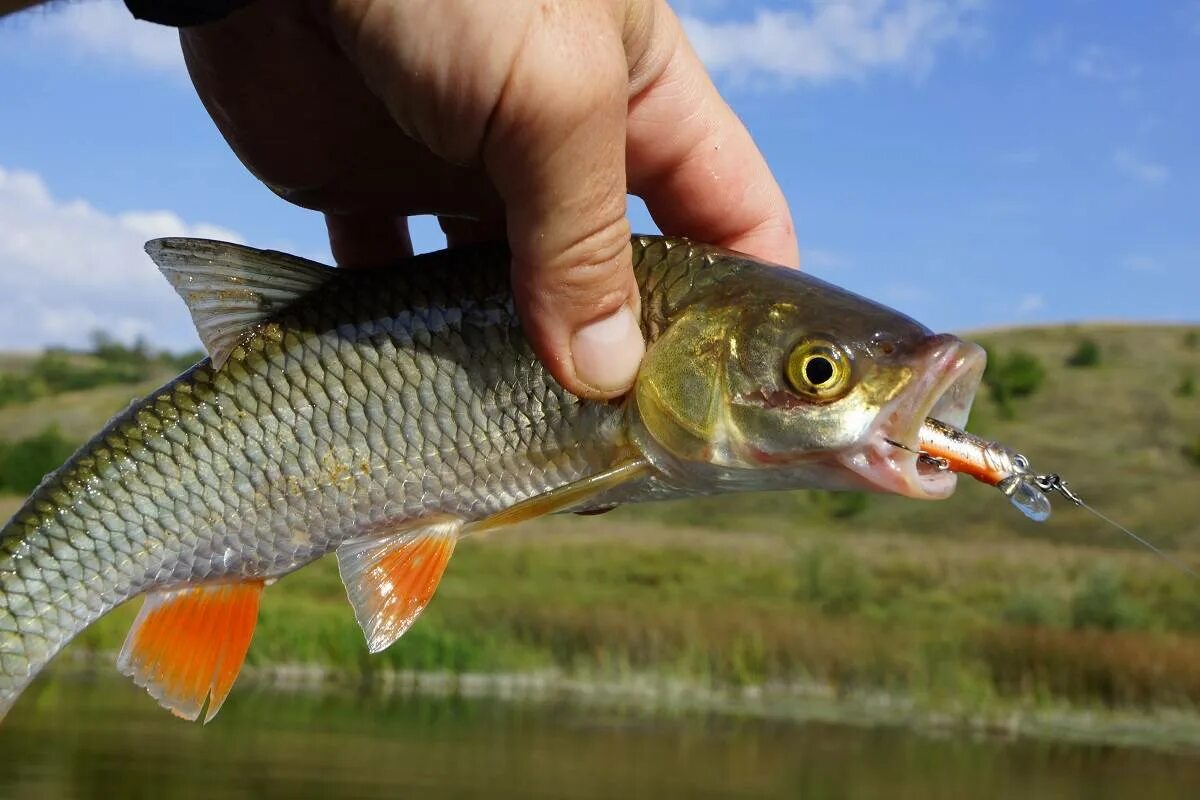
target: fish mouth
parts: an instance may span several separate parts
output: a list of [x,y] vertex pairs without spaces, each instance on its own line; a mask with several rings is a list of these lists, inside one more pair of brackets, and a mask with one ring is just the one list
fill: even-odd
[[918,356],[914,380],[881,411],[862,444],[839,457],[842,465],[867,483],[867,488],[919,499],[944,499],[953,493],[957,480],[955,473],[939,468],[931,461],[919,458],[918,434],[926,417],[933,417],[957,428],[965,427],[972,403],[981,381],[986,359],[985,351],[978,345],[944,334],[931,337]]

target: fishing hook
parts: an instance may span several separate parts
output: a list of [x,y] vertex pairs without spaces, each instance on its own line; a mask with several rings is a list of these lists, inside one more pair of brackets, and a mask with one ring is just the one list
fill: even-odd
[[917,456],[919,461],[931,466],[940,472],[946,471],[950,469],[950,461],[945,458],[933,455],[921,450],[914,449],[902,443],[889,439],[885,438],[884,441],[889,444],[905,451],[912,453]]

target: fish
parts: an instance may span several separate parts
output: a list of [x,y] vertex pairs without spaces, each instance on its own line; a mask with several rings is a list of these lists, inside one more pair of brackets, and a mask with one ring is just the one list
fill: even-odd
[[635,235],[632,242],[646,352],[633,388],[617,401],[584,400],[564,390],[541,365],[525,336],[511,296],[506,246],[493,243],[418,255],[390,270],[344,271],[286,254],[209,240],[174,238],[151,240],[145,250],[187,306],[208,357],[122,412],[41,483],[0,532],[0,717],[56,653],[109,610],[140,596],[145,598],[117,658],[117,668],[180,718],[212,720],[226,700],[250,647],[262,594],[275,580],[332,552],[368,650],[378,653],[400,638],[430,602],[460,539],[553,513],[599,511],[629,503],[760,489],[872,490],[922,499],[943,499],[954,491],[956,475],[917,456],[919,433],[928,417],[963,428],[986,361],[982,348],[805,273],[686,239]]

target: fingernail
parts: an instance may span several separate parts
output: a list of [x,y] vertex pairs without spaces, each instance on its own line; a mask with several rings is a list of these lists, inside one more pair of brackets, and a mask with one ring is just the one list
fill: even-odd
[[624,305],[611,315],[588,324],[576,331],[571,340],[571,351],[577,379],[599,393],[609,395],[622,392],[630,388],[636,376],[645,348],[641,332],[633,311]]

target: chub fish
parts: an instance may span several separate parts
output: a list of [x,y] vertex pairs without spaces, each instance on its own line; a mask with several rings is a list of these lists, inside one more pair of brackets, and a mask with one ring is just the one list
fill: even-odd
[[371,652],[386,648],[406,631],[430,600],[461,536],[556,512],[600,510],[625,503],[743,490],[804,488],[867,489],[936,500],[953,492],[956,476],[918,456],[920,431],[928,416],[961,429],[984,369],[982,349],[801,272],[686,240],[635,236],[634,257],[647,351],[634,388],[619,402],[584,401],[563,390],[538,363],[513,308],[504,247],[480,246],[418,256],[397,270],[341,271],[283,254],[204,240],[161,239],[146,249],[187,305],[209,357],[120,414],[42,484],[0,532],[0,716],[45,664],[78,633],[120,603],[146,596],[118,658],[118,668],[180,717],[212,719],[229,693],[251,641],[261,593],[273,580],[332,552]]

